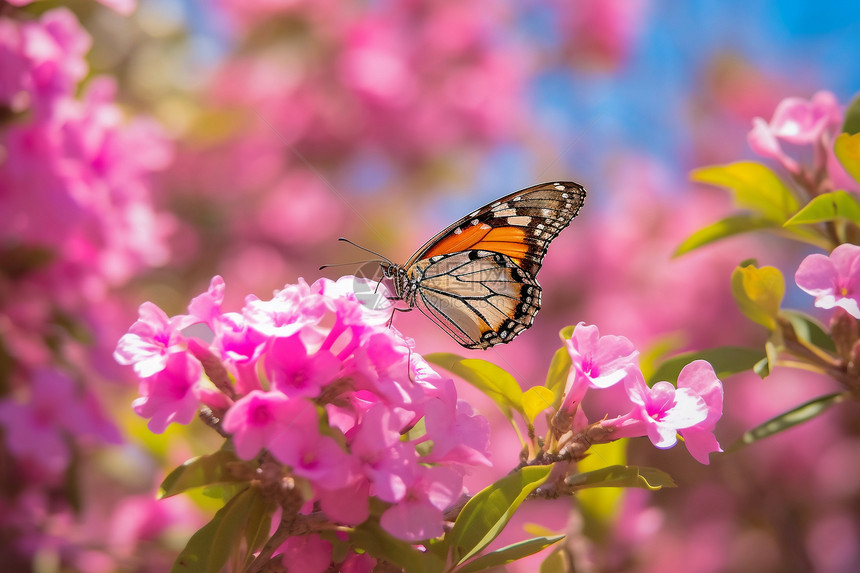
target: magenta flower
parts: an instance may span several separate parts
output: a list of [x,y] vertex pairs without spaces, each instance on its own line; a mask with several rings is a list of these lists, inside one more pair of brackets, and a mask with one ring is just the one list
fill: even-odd
[[343,364],[327,349],[309,353],[299,334],[291,336],[275,338],[267,352],[265,363],[266,373],[272,385],[287,396],[296,397],[311,397],[318,396],[323,388],[335,380]]
[[443,533],[442,512],[457,500],[463,491],[462,476],[449,467],[443,466],[419,466],[416,479],[410,484],[403,500],[386,510],[380,518],[380,523],[385,530],[396,537],[409,541],[417,541],[437,537]]
[[274,553],[283,555],[283,564],[289,569],[309,573],[324,573],[329,570],[332,557],[332,544],[315,533],[305,535],[289,537]]
[[69,437],[94,439],[106,443],[121,443],[121,438],[115,426],[106,419],[94,396],[76,388],[75,382],[64,373],[55,370],[39,369],[32,374],[26,400],[20,401],[7,398],[0,401],[0,424],[4,429],[5,444],[12,454],[51,474],[55,474],[66,469],[71,456]]
[[766,122],[761,118],[754,118],[753,128],[748,135],[748,142],[753,151],[763,157],[775,159],[792,173],[800,173],[799,164],[782,150],[781,141],[797,145],[812,145],[822,140],[828,128],[840,123],[842,115],[841,109],[834,95],[826,91],[819,91],[809,101],[794,97],[785,99],[778,105],[770,122]]
[[658,382],[649,389],[639,371],[625,380],[625,388],[633,406],[628,414],[600,422],[604,428],[612,429],[612,438],[647,436],[656,447],[663,449],[673,447],[677,442],[677,433],[692,437],[692,443],[687,446],[693,456],[702,463],[708,464],[707,454],[711,451],[720,451],[719,446],[712,434],[716,422],[722,415],[722,385],[708,362],[694,361],[683,369],[679,375],[677,388],[667,382]]
[[291,400],[279,391],[266,392],[254,390],[236,402],[225,415],[223,423],[224,430],[231,433],[237,455],[244,459],[250,459],[257,455],[261,449],[265,448],[280,431],[295,420],[302,410],[314,411],[312,405],[302,401]]
[[829,255],[813,254],[806,257],[800,264],[795,275],[795,281],[802,290],[815,297],[815,306],[826,309],[841,307],[860,320],[860,250],[860,246],[846,243],[836,247]]
[[687,449],[696,460],[705,465],[709,464],[709,452],[723,452],[713,433],[717,421],[722,417],[723,401],[723,386],[709,363],[702,360],[697,360],[684,367],[679,375],[678,382],[678,388],[687,388],[691,390],[703,399],[707,407],[707,415],[706,419],[690,427],[678,429]]
[[[358,524],[368,517],[372,498],[392,505],[386,518],[391,533],[406,540],[442,530],[442,511],[462,490],[462,475],[469,466],[488,465],[488,423],[457,397],[453,381],[436,373],[396,330],[387,327],[378,310],[364,306],[350,287],[366,287],[365,280],[352,277],[289,285],[266,301],[249,296],[241,313],[223,312],[224,282],[215,276],[207,292],[193,299],[188,314],[169,318],[151,303],[142,306],[142,315],[119,345],[117,359],[155,374],[141,379],[141,398],[135,401],[135,410],[150,419],[152,431],[161,431],[171,422],[187,423],[201,403],[225,411],[222,428],[231,434],[238,457],[251,459],[264,449],[310,487],[314,500],[328,517],[340,523]],[[235,384],[229,398],[218,391],[221,386],[196,383],[203,371],[196,358],[220,358]],[[174,340],[179,327],[184,338]]]
[[135,412],[145,418],[149,418],[148,428],[155,433],[162,433],[171,422],[186,424],[192,420],[199,405],[199,401],[196,390],[202,374],[202,369],[198,361],[185,352],[177,352],[169,355],[164,369],[147,378],[142,379],[139,386],[141,397],[134,400],[132,405]]
[[150,302],[145,302],[139,306],[139,318],[120,339],[113,355],[117,362],[124,365],[132,365],[138,376],[145,378],[151,376],[164,369],[170,354],[184,351],[183,338],[178,331],[176,318],[170,319],[162,309]]
[[623,336],[608,335],[601,337],[597,327],[580,322],[575,328],[572,337],[565,342],[572,364],[565,391],[565,395],[561,408],[572,412],[580,402],[588,388],[608,388],[626,378],[630,372],[638,369],[638,353],[631,342]]

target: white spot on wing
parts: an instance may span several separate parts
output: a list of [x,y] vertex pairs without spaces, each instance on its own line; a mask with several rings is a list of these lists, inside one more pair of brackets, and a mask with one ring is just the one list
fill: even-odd
[[454,234],[458,235],[462,233],[462,228],[459,227],[454,230]]
[[531,221],[531,217],[525,216],[511,216],[507,218],[507,224],[515,226],[522,226],[524,227],[529,225]]

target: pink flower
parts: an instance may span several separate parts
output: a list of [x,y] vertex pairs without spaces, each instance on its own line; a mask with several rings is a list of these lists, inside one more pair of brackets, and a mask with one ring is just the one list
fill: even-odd
[[708,363],[701,361],[695,361],[685,367],[679,375],[678,388],[667,382],[658,382],[649,389],[639,371],[625,381],[625,387],[629,398],[634,406],[629,413],[600,423],[603,427],[613,429],[612,439],[647,435],[655,446],[662,449],[669,448],[676,444],[678,431],[692,430],[693,442],[691,452],[698,461],[707,464],[707,452],[720,449],[715,439],[709,439],[705,434],[712,432],[715,422],[722,414],[722,386]]
[[329,570],[332,557],[332,544],[315,533],[305,535],[293,536],[285,541],[275,553],[283,555],[283,565],[289,570],[294,570],[309,573],[323,573]]
[[407,541],[416,541],[433,538],[443,534],[442,512],[459,498],[463,490],[462,477],[448,466],[420,466],[415,480],[410,484],[403,500],[386,510],[380,518],[380,523],[387,532],[394,536]]
[[224,416],[223,429],[232,435],[237,455],[244,459],[250,459],[257,455],[261,449],[267,447],[275,436],[294,421],[303,410],[313,411],[313,407],[305,401],[291,400],[279,391],[266,392],[254,390],[236,402]]
[[600,337],[597,326],[580,323],[575,327],[572,337],[564,342],[572,361],[572,366],[568,377],[562,409],[572,411],[581,401],[588,388],[607,388],[626,378],[631,371],[638,369],[637,363],[638,353],[630,341],[624,337],[611,335]]
[[433,442],[433,450],[422,458],[423,463],[449,463],[454,461],[465,466],[482,466],[491,467],[492,463],[486,455],[489,450],[490,434],[489,422],[483,416],[477,415],[470,404],[463,400],[457,400],[456,391],[451,380],[446,380],[444,384],[446,391],[441,393],[434,399],[429,401],[425,407],[426,421],[426,439]]
[[294,409],[295,414],[270,441],[269,450],[276,459],[291,468],[296,475],[306,478],[320,487],[328,489],[337,489],[343,487],[354,478],[353,460],[331,437],[320,434],[317,411],[312,403],[303,400],[293,399],[304,407]]
[[350,450],[360,462],[360,471],[372,482],[375,496],[385,501],[392,502],[400,501],[406,494],[407,483],[411,482],[417,466],[418,457],[413,445],[400,441],[401,421],[383,404],[378,404],[368,410],[350,442]]
[[195,391],[202,375],[200,363],[185,352],[169,354],[164,369],[147,378],[142,379],[139,386],[141,397],[133,401],[133,409],[138,415],[149,419],[148,428],[155,433],[162,433],[170,423],[188,424],[193,418],[200,402]]
[[103,442],[116,443],[122,442],[116,428],[105,419],[93,397],[76,389],[73,381],[66,375],[58,371],[45,369],[36,371],[32,376],[27,401],[18,401],[7,399],[0,401],[0,423],[4,428],[5,445],[14,456],[26,460],[52,474],[65,470],[70,460],[69,435],[79,438],[92,436]]
[[689,427],[680,429],[679,432],[687,449],[694,458],[701,463],[706,465],[710,462],[708,456],[710,452],[723,452],[713,433],[717,421],[722,417],[723,403],[723,386],[709,363],[702,360],[696,360],[684,367],[679,375],[678,382],[678,388],[688,388],[703,399],[707,407],[707,416],[705,420]]
[[770,123],[765,122],[762,118],[754,118],[753,128],[748,135],[748,141],[751,148],[760,156],[777,160],[790,172],[799,174],[800,168],[796,161],[787,155],[782,149],[780,141],[798,145],[812,145],[821,141],[829,127],[840,124],[842,114],[841,109],[834,95],[826,91],[819,91],[809,101],[794,97],[783,100],[777,107]]
[[815,297],[815,306],[826,309],[841,307],[856,318],[860,318],[860,253],[860,246],[846,243],[836,247],[829,256],[821,254],[813,254],[806,257],[800,264],[795,275],[796,283],[802,290]]
[[177,317],[169,318],[164,311],[151,302],[144,302],[139,308],[139,319],[130,327],[128,332],[120,338],[113,356],[118,363],[125,365],[132,365],[139,377],[149,377],[164,369],[170,354],[184,351],[182,335],[177,330]]
[[309,353],[299,334],[288,337],[277,337],[267,351],[265,363],[266,373],[273,386],[288,396],[295,397],[317,397],[323,388],[334,381],[342,366],[342,362],[326,349]]

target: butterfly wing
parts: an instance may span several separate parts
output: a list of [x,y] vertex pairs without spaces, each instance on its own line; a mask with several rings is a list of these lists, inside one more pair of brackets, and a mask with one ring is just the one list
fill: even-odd
[[462,345],[468,348],[487,348],[495,344],[507,342],[530,326],[540,304],[540,288],[535,279],[550,243],[577,215],[585,199],[585,188],[573,182],[556,182],[537,185],[505,196],[459,220],[435,236],[417,251],[404,266],[411,289],[410,301],[440,326]]
[[539,270],[550,242],[565,228],[578,213],[584,202],[586,193],[583,187],[573,182],[553,182],[533,186],[503,197],[477,210],[451,225],[436,235],[417,251],[403,267],[407,269],[419,261],[440,255],[469,250],[483,250],[500,253],[508,256],[533,279]]
[[509,256],[488,251],[470,250],[432,257],[418,262],[413,268],[412,278],[418,283],[414,301],[416,307],[440,326],[459,343],[468,348],[487,348],[495,344],[507,342],[530,326],[540,306],[540,287],[533,278],[525,274]]

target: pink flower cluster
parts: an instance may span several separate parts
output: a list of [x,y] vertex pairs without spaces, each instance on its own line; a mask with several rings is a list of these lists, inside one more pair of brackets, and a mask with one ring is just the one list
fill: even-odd
[[722,451],[713,433],[717,422],[722,415],[723,395],[722,384],[709,363],[699,360],[690,363],[680,373],[676,387],[668,382],[658,382],[649,388],[638,365],[638,353],[629,340],[621,336],[599,336],[598,327],[579,323],[566,344],[572,363],[561,408],[573,416],[575,429],[584,429],[588,424],[580,405],[588,389],[605,389],[622,382],[631,410],[615,418],[600,420],[601,428],[612,430],[609,438],[648,436],[653,445],[659,448],[670,448],[676,444],[678,433],[682,436],[687,449],[696,460],[704,464],[709,464],[709,453]]
[[753,151],[763,157],[775,160],[793,175],[798,176],[804,172],[804,167],[783,148],[785,144],[798,149],[811,146],[813,153],[812,171],[806,175],[815,182],[825,172],[830,180],[830,188],[859,191],[857,184],[845,171],[833,152],[833,145],[836,137],[841,131],[841,125],[844,112],[833,93],[826,91],[818,91],[809,101],[795,97],[786,98],[778,105],[770,122],[758,117],[753,120],[753,128],[748,135],[748,142]]
[[860,246],[846,243],[838,246],[829,255],[815,254],[807,256],[800,264],[795,275],[796,283],[802,290],[815,297],[815,306],[825,309],[841,307],[855,318],[860,319]]
[[[121,363],[133,366],[140,378],[140,397],[134,403],[134,411],[149,419],[150,430],[161,433],[169,423],[188,423],[202,404],[223,413],[223,429],[231,435],[238,456],[251,460],[265,450],[312,486],[314,498],[331,521],[357,525],[368,517],[371,496],[391,505],[381,516],[381,525],[392,534],[406,540],[427,539],[442,534],[442,512],[463,493],[463,472],[468,466],[487,465],[488,422],[457,396],[452,380],[437,375],[396,330],[386,327],[391,311],[371,310],[357,300],[352,287],[367,280],[354,277],[288,285],[266,301],[249,295],[241,312],[223,312],[224,281],[216,275],[207,291],[192,300],[187,314],[169,317],[151,302],[140,306],[140,318],[119,341],[114,357]],[[225,366],[231,380],[228,388],[203,376],[204,366],[213,356]]]

